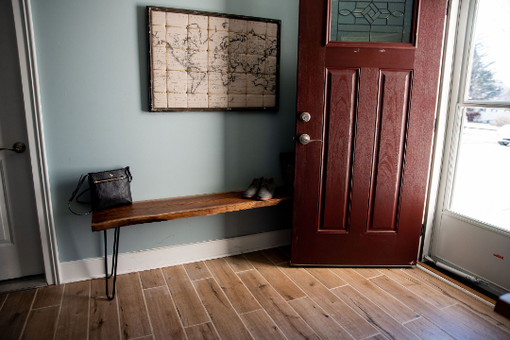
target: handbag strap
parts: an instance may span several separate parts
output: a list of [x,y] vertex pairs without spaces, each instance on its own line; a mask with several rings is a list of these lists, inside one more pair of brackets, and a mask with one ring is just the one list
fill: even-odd
[[128,181],[131,182],[132,180],[132,176],[130,170],[129,171],[129,166],[127,166],[125,167],[127,178],[128,176]]
[[76,196],[76,201],[79,203],[86,203],[88,202],[78,201],[79,196],[80,197],[86,192],[91,189],[88,189],[84,191],[77,196],[77,194],[79,191],[81,187],[89,175],[81,175],[76,188],[72,194],[71,198],[69,199],[68,204],[69,209],[72,213],[76,215],[81,216],[89,215],[92,211],[92,208],[90,211],[83,213],[78,213],[74,211],[71,207],[72,202],[75,198]]

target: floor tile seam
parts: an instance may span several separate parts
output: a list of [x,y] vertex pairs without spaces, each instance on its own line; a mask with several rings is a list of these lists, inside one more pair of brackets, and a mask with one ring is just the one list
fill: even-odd
[[449,286],[454,288],[459,291],[466,293],[470,297],[483,303],[494,308],[497,301],[465,285],[459,281],[453,278],[446,274],[442,273],[431,267],[425,263],[418,261],[417,265],[414,267],[420,270],[420,272],[425,273],[430,276],[444,283]]
[[[232,307],[236,312],[239,316],[240,314],[234,306],[232,302],[228,296],[223,290],[223,288],[220,283],[216,276],[210,268],[208,268],[219,287],[221,288],[225,296],[232,306]],[[260,303],[251,292],[241,278],[234,272],[235,277],[239,280],[248,293],[254,300],[259,306],[259,307],[263,309],[262,305]],[[206,266],[208,266],[207,263]],[[249,312],[251,311],[246,311]]]
[[[458,319],[446,312],[444,313],[448,315],[448,316],[452,318],[458,322],[466,328],[476,334],[483,338],[487,338],[485,337],[470,327]],[[424,318],[433,324],[439,329],[446,334],[455,339],[453,334],[451,334],[445,329],[439,325],[435,323],[429,318],[427,316],[423,316],[423,318]]]
[[[349,285],[354,288],[353,286],[344,279],[337,273],[333,270],[331,270],[332,269],[343,269],[340,267],[335,267],[337,268],[332,268],[329,270],[336,276],[345,282],[346,282],[346,284],[335,288],[334,289],[342,287],[346,285]],[[361,278],[365,280],[370,281],[370,279],[364,278],[362,275],[355,271]],[[379,277],[378,275],[377,277]]]
[[[143,280],[141,280],[142,286],[142,290],[144,290],[156,288],[161,287],[166,285],[166,281],[162,272],[162,268],[156,268],[148,271],[152,271],[154,270],[159,272],[163,279],[164,283],[162,285],[154,286],[146,288],[144,287]],[[138,271],[138,272],[140,275],[140,280],[141,278],[141,273],[145,271]]]
[[[507,326],[483,311],[478,310],[475,306],[473,306],[469,303],[462,301],[451,295],[449,293],[439,286],[437,286],[433,283],[422,278],[419,275],[415,274],[421,282],[455,301],[457,305],[461,306],[471,311],[479,316],[485,320],[499,327],[506,331],[510,331],[510,326]],[[467,293],[460,286],[461,290],[451,285],[443,279],[432,275],[419,267],[414,270],[418,270],[422,273],[436,279],[452,289],[456,290],[470,298],[483,304],[485,304],[485,302]],[[505,326],[507,328],[502,328],[501,325]],[[405,273],[410,276],[412,275]]]
[[[144,335],[146,336],[142,336],[134,338],[130,338],[127,340],[137,340],[146,338],[146,337],[150,335]],[[151,336],[153,336],[152,333]]]
[[[469,307],[474,310],[475,310],[475,308],[470,306],[470,304],[464,302],[450,295],[447,291],[443,290],[440,286],[437,286],[433,283],[425,279],[420,277],[419,275],[413,276],[407,273],[405,274],[418,280],[425,285],[438,292],[444,295],[453,300],[458,304],[464,305]],[[444,281],[438,278],[431,275],[426,271],[421,269],[422,268],[417,267],[416,270],[418,270],[424,274],[437,279],[441,282],[442,282],[449,287],[453,289],[457,289]],[[474,299],[475,298],[470,295],[466,294],[465,291],[459,289],[459,292],[468,296],[469,297]],[[480,301],[480,300],[475,299],[475,300]]]
[[[141,277],[139,273],[140,272],[136,272],[140,286],[141,290],[141,294],[144,302],[145,308],[145,312],[149,323],[150,331],[151,329],[151,334],[147,334],[143,336],[152,335],[154,339],[155,337],[154,330],[148,307],[147,301],[146,300],[145,293],[143,289],[143,285],[141,281]],[[120,308],[119,310],[119,322],[120,320]],[[122,328],[121,330],[121,338],[122,336]]]
[[52,304],[54,305],[43,306],[45,307],[32,308],[31,311],[36,311],[49,308],[59,306],[59,304]]
[[368,280],[372,280],[371,279],[379,277],[384,275],[385,274],[381,273],[378,275],[367,277],[362,277]]
[[[389,317],[399,324],[403,325],[403,322],[401,322],[395,318],[392,314],[387,311],[381,306],[370,298],[357,289],[351,285],[347,285],[348,286],[349,286],[363,297],[366,299],[382,312]],[[341,300],[342,300],[337,294],[336,292],[332,292]],[[347,286],[345,285],[344,286],[333,289],[336,290],[340,288]],[[408,322],[418,318],[414,318],[414,319],[405,321]],[[418,316],[418,313],[414,313],[417,314]],[[414,312],[412,309],[411,310]]]
[[[423,303],[424,304],[420,304],[420,306],[427,306],[432,309],[435,310],[441,311],[442,310],[456,304],[457,303],[454,303],[451,305],[443,307],[438,307],[431,302],[427,296],[427,298],[423,297],[407,287],[401,284],[397,281],[389,276],[386,276],[386,277],[394,282],[399,285],[403,287],[407,290],[412,293],[419,298],[419,299],[424,301],[428,303],[427,304]],[[457,301],[456,299],[453,300]],[[421,313],[416,313],[419,314]]]
[[[204,264],[212,275],[211,279],[216,283],[225,297],[230,306],[241,322],[250,336],[254,338],[244,322],[238,312],[234,307],[232,303],[221,287],[221,286],[218,281],[215,277],[214,274],[209,267],[205,261]],[[215,328],[218,335],[221,339],[221,335],[218,331],[215,324],[209,312],[205,306],[202,300],[199,295],[199,298],[211,320],[211,322]],[[256,299],[257,303],[259,302]],[[236,276],[237,278],[237,273]]]
[[185,330],[190,328],[198,326],[203,325],[210,323],[212,323],[212,321],[206,321],[208,322],[204,322],[196,324],[191,325],[184,327]]
[[[329,313],[326,312],[319,303],[310,297],[308,296],[302,298],[299,300],[302,300],[306,298],[310,299],[319,309],[323,314],[328,316],[328,318],[332,320],[350,336],[354,339],[356,338],[337,320]],[[287,301],[287,303],[296,313],[299,317],[303,319],[303,320],[310,328],[315,333],[316,333],[319,338],[321,338],[313,328],[310,324],[309,325],[294,307],[293,307],[291,302],[297,301],[298,300],[294,300],[290,301]]]
[[155,289],[167,286],[166,282],[165,284],[158,286],[156,286],[148,288],[143,288],[142,286],[142,291],[146,291]]
[[[280,272],[292,282],[294,283],[295,287],[299,289],[305,296],[303,297],[308,297],[308,294],[295,282],[289,277],[282,268],[273,263],[271,263],[271,265],[274,269],[279,271]],[[254,266],[257,271],[269,284],[286,302],[294,300],[295,299],[288,300],[281,294],[267,278],[264,274]],[[284,263],[286,262],[282,262],[280,263]]]
[[[265,310],[263,306],[262,308],[254,311],[248,312],[241,314],[241,316],[248,315],[246,314],[254,313],[258,311],[263,311],[266,315],[273,323],[284,337],[289,340],[293,340],[291,339],[289,339],[286,334],[285,334],[281,328],[266,310]],[[304,320],[303,321],[306,323]],[[258,300],[257,301],[258,303]],[[259,303],[260,305],[260,302]],[[299,317],[299,314],[298,315]],[[313,329],[312,330],[313,332]],[[255,340],[255,337],[254,338]]]
[[[320,282],[329,290],[330,290],[342,287],[349,284],[342,279],[332,271],[330,269],[330,272],[334,274],[334,275],[339,278],[345,282],[345,284],[338,286],[330,288],[312,273],[307,269],[312,267],[307,267],[305,268],[304,268],[307,272]],[[323,268],[328,269],[330,268],[323,267]]]
[[277,263],[271,259],[268,255],[266,255],[265,251],[271,249],[275,249],[286,255],[284,252],[277,247],[276,248],[272,248],[264,249],[262,250],[262,254],[274,265],[276,265],[286,263],[290,263],[290,257],[289,255],[289,259],[284,261],[281,261]]
[[3,307],[5,304],[10,294],[11,293],[7,293],[6,295],[5,293],[5,297],[1,305],[0,306],[0,312],[2,311]]
[[[420,297],[430,303],[431,305],[440,310],[451,306],[455,304],[457,303],[454,303],[447,306],[439,307],[437,306],[433,303],[428,300],[434,300],[430,298],[427,297],[429,296],[425,294],[426,298],[416,293],[412,290],[406,286],[405,286],[394,279],[390,276],[386,275],[386,276],[402,286],[415,294],[415,295]],[[409,277],[409,278],[410,279],[404,278],[404,280],[408,280],[412,283],[415,288],[419,288],[419,285],[423,284],[421,281],[414,278],[406,273],[402,271],[405,275]],[[415,279],[418,283],[418,287],[411,279]],[[427,285],[424,286],[428,287]],[[433,291],[437,292],[436,290]]]
[[243,316],[247,314],[254,313],[262,310],[263,312],[264,310],[264,309],[262,306],[261,308],[254,310],[241,313],[238,313],[239,316]]
[[[227,263],[234,273],[245,272],[243,271],[254,270],[253,266],[252,264],[252,268],[244,270],[236,271],[234,267],[233,267],[229,261],[226,261]],[[244,253],[240,253],[242,254],[234,255],[235,256],[243,256],[244,259],[249,262],[248,260],[244,255]],[[233,256],[229,256],[226,258],[231,257]]]
[[234,272],[235,274],[242,273],[253,270],[256,270],[256,268],[252,268],[244,270],[238,271],[233,270],[233,268],[232,269]]
[[[262,309],[278,328],[285,337],[286,338],[290,340],[288,337],[277,322],[274,319],[262,305],[262,304],[251,292],[248,288],[247,288],[248,290],[259,304],[260,306],[261,304]],[[275,292],[282,300],[285,303],[293,310],[294,310],[285,299],[270,283],[255,267],[255,271],[259,273],[259,274]],[[318,336],[316,333],[296,311],[296,315],[312,330],[312,332]],[[241,281],[247,287],[246,285],[242,279],[238,276],[238,277]],[[305,296],[301,298],[305,298],[308,296]]]
[[[388,279],[403,287],[403,288],[407,290],[420,300],[421,300],[419,304],[421,306],[425,306],[429,305],[428,308],[432,309],[433,312],[437,312],[435,311],[441,312],[441,310],[431,304],[426,300],[417,295],[402,285],[401,285],[390,277],[389,277],[385,275]],[[442,327],[434,322],[430,317],[425,314],[421,312],[419,312],[409,306],[408,307],[412,310],[426,319],[440,329],[449,336],[453,337],[455,337]],[[462,323],[461,324],[465,327],[473,332],[478,334],[478,333],[469,327]],[[442,313],[439,313],[439,317],[440,315]],[[453,318],[456,320],[458,319]]]
[[[364,276],[356,270],[358,268],[351,268],[355,271],[361,276],[366,279],[369,280],[373,278],[374,278],[384,275],[377,267],[375,268],[368,268],[369,269],[373,269],[378,271],[379,273],[378,275],[367,277]],[[368,269],[366,268],[364,268],[360,267],[360,269]]]
[[[361,310],[359,312],[348,304],[334,292],[331,292],[349,308],[352,310],[375,329],[379,334],[385,335],[385,329],[377,323],[373,317],[361,307],[357,307]],[[369,301],[384,314],[392,319],[399,324],[402,324],[378,305],[363,294],[351,286],[351,288],[367,299]],[[367,337],[369,338],[378,334],[374,334]],[[357,303],[352,302],[357,306]],[[343,287],[346,285],[342,286]]]
[[[195,293],[195,295],[200,303],[206,314],[209,319],[209,321],[205,322],[204,323],[210,322],[212,324],[218,335],[220,334],[216,328],[216,327],[213,322],[211,316],[205,307],[204,303],[200,297],[200,293],[199,295],[197,289],[195,286],[194,282],[207,280],[211,278],[202,278],[198,280],[192,280],[185,266],[181,264],[182,267],[186,276],[191,284],[191,287]],[[170,293],[173,296],[172,290],[171,290],[167,280],[163,272],[163,270],[161,270],[161,274],[163,274],[163,279],[164,279]],[[197,325],[202,325],[203,323],[201,323]],[[177,305],[174,306],[177,308]],[[206,269],[209,270],[209,268]],[[205,266],[205,261],[204,264]],[[191,327],[193,326],[188,326]]]
[[[346,330],[344,326],[335,318],[328,313],[326,313],[324,309],[318,301],[305,292],[304,292],[306,296],[307,297],[311,299],[319,307],[333,320],[338,324],[353,338],[355,338],[350,332]],[[344,303],[346,307],[351,309],[351,310],[362,318],[359,314],[349,306],[346,304],[332,292],[324,285],[312,275],[307,271],[305,270],[306,274],[307,273],[315,279],[320,284],[327,290],[332,293],[335,297],[343,303]],[[301,289],[296,281],[294,280],[282,270],[283,273],[297,286]],[[289,305],[291,304],[287,302]],[[301,317],[299,314],[298,315]]]
[[413,322],[420,319],[420,318],[427,319],[425,320],[429,320],[424,317],[425,316],[419,315],[420,316],[416,318],[411,320],[406,321],[402,323],[400,323],[404,326],[409,323]]
[[[296,312],[295,311],[289,303],[274,287],[259,270],[255,268],[255,271],[258,272],[261,277],[266,281],[267,285],[273,289],[275,293],[279,296],[284,303],[290,307],[303,322],[305,324],[310,328],[310,330],[320,338],[313,328]],[[278,324],[265,309],[262,305],[262,304],[251,292],[247,287],[243,280],[238,276],[238,277],[248,290],[250,293],[255,299],[257,301],[264,311],[273,322],[280,330],[283,335],[288,339],[288,337]],[[308,297],[305,292],[305,296],[300,298],[303,299],[307,297]],[[248,261],[251,263],[250,259]]]
[[[472,330],[478,334],[479,334],[484,337],[487,337],[482,334],[481,334],[476,330],[469,326],[469,324],[473,324],[473,322],[467,323],[460,318],[455,315],[455,314],[448,311],[445,311],[448,315]],[[508,334],[508,335],[510,339],[510,333],[498,326],[493,324],[487,320],[482,318],[479,316],[475,314],[477,316],[482,319],[486,322],[490,324],[492,327],[490,328],[494,328],[499,329],[504,332]],[[484,326],[478,322],[474,322],[474,324],[479,325],[484,328],[488,328],[490,327]],[[459,305],[460,308],[466,308],[464,307]],[[453,306],[449,306],[449,307],[443,309],[447,309]]]
[[91,310],[91,305],[92,297],[91,299],[92,288],[92,284],[90,280],[88,282],[88,287],[89,287],[88,291],[89,291],[87,299],[88,302],[87,307],[88,307],[87,314],[87,325],[86,329],[87,335],[87,340],[89,339],[90,335],[90,328]]
[[375,336],[380,335],[384,337],[385,336],[381,333],[377,333],[377,334],[366,337],[362,339],[359,340],[366,340],[374,337]]
[[417,318],[416,316],[409,320],[403,321],[402,322],[393,317],[393,316],[389,311],[386,311],[386,308],[382,305],[365,294],[364,294],[355,287],[351,287],[356,290],[362,295],[366,298],[373,303],[387,314],[391,316],[398,322],[402,324],[415,320],[423,316],[418,312],[407,305],[399,299],[383,289],[374,283],[373,284],[373,285],[387,294],[398,303],[407,308],[415,315],[417,315]]
[[57,318],[56,319],[54,332],[53,337],[52,339],[55,340],[58,329],[62,308],[65,291],[68,285],[64,283],[64,287],[63,287],[60,299],[59,310],[57,314]]
[[122,339],[122,328],[121,324],[120,309],[119,299],[117,295],[115,298],[116,303],[117,321],[118,324],[119,338]]
[[[382,333],[381,332],[374,324],[361,314],[353,308],[346,303],[335,293],[328,289],[335,297],[337,299],[342,303],[346,306],[345,307],[350,309],[362,319],[372,326],[378,333]],[[330,317],[343,327],[345,329],[336,318],[330,315]],[[310,297],[313,301],[314,301],[322,308],[317,300]],[[381,309],[384,313],[390,315],[383,310],[383,309],[376,305],[379,309]],[[369,336],[367,337],[369,338],[376,335],[377,334],[373,334]],[[346,330],[353,338],[355,337]],[[319,283],[320,283],[320,281],[314,277]],[[362,294],[358,291],[359,293],[365,297],[366,296]],[[354,287],[350,287],[354,289],[357,291]]]
[[[184,334],[185,338],[188,339],[188,337],[185,331],[185,329],[183,321],[180,315],[180,313],[176,304],[169,286],[167,284],[164,286],[159,286],[162,287],[166,287],[166,291],[167,290],[172,303],[176,313],[177,313],[177,319],[178,319]],[[153,337],[155,337],[154,330],[153,332]],[[183,269],[186,274],[186,271],[184,267],[183,268]],[[165,281],[166,283],[166,280],[163,276],[163,278]],[[149,313],[149,317],[150,319],[150,315]]]
[[[382,276],[385,277],[392,282],[406,290],[420,302],[418,306],[425,306],[433,310],[435,310],[439,311],[440,309],[436,307],[429,302],[423,298],[399,283],[391,278],[385,275]],[[406,304],[402,301],[396,296],[395,296],[389,292],[388,292],[374,282],[373,283],[384,291],[391,296],[396,299],[416,313],[416,314],[421,315],[425,317],[422,312],[418,311],[414,308]]]
[[[296,316],[307,326],[308,326],[311,331],[320,339],[320,337],[314,329],[302,318],[300,314],[295,311],[295,310],[284,297],[282,297],[280,293],[271,285],[263,275],[259,272],[259,273],[264,279],[267,283],[270,286],[286,305],[293,310]],[[287,339],[292,340],[285,333],[280,326],[268,312],[263,306],[263,310],[278,328],[281,332]],[[308,296],[304,296],[300,298],[297,300],[302,299],[308,298]],[[294,301],[296,300],[291,300]]]
[[211,276],[207,277],[205,277],[197,279],[191,279],[190,277],[190,281],[192,282],[196,282],[203,281],[209,279],[210,279],[213,277]]
[[437,309],[444,311],[442,310],[444,310],[454,306],[459,305],[458,303],[456,303],[443,307]]
[[[356,272],[360,277],[363,280],[365,280],[369,282],[376,288],[380,290],[386,294],[391,298],[392,298],[397,301],[396,302],[400,303],[411,311],[416,315],[420,315],[420,313],[419,313],[404,303],[399,299],[393,295],[386,291],[381,287],[376,284],[376,283],[371,281],[371,279],[364,278],[362,275],[357,272]],[[347,285],[354,289],[371,302],[373,303],[379,308],[387,314],[390,315],[389,311],[386,311],[386,308],[382,305],[374,300],[369,296],[358,289],[354,285],[347,283]],[[380,275],[372,278],[377,278],[385,275],[383,274]],[[334,274],[341,278],[338,274],[333,271]],[[407,321],[411,321],[417,319],[418,318],[414,318],[410,320]],[[334,289],[340,288],[345,286],[346,285],[339,287],[338,287]],[[401,323],[401,322],[397,320],[397,322]]]
[[289,300],[285,300],[285,299],[283,300],[289,304],[291,302],[302,300],[308,298],[312,299],[307,295],[293,299]]
[[25,330],[29,319],[32,312],[32,308],[35,302],[39,289],[37,289],[32,299],[32,301],[28,310],[26,318],[22,327],[22,329],[20,333],[19,339],[22,339],[23,334]]
[[[223,290],[219,282],[216,278],[215,275],[209,266],[204,262],[213,277],[212,278],[220,288],[225,297],[229,303],[232,309],[236,314],[250,336],[254,339],[256,339],[255,338],[247,326],[240,313],[237,311],[232,302],[227,295]],[[242,280],[234,273],[235,276],[241,281],[243,285],[247,290],[249,294],[253,296]],[[262,307],[258,301],[255,297],[253,297],[258,304],[262,309]],[[219,337],[221,338],[221,336],[219,332],[217,332]]]
[[[275,287],[269,280],[267,276],[263,274],[260,270],[256,269],[257,271],[268,283],[286,302],[295,300],[296,299],[300,298],[299,297],[294,299],[287,300]],[[287,277],[290,281],[294,283],[295,287],[301,291],[304,295],[305,296],[300,297],[301,298],[308,297],[308,294],[298,285],[288,277],[282,269],[273,265],[275,269],[276,270],[280,271],[283,275]]]
[[[219,332],[216,329],[216,328],[208,311],[199,295],[197,290],[194,284],[192,283],[194,282],[191,278],[184,265],[180,265],[183,267],[184,272],[191,283],[191,288],[192,288],[202,307],[206,313],[209,319],[208,323],[209,322],[212,324],[216,331],[219,336]],[[167,288],[168,286],[169,291],[173,298],[172,292],[169,286],[164,274],[162,272]],[[201,280],[205,280],[205,277],[204,279]]]
[[[188,271],[188,270],[185,265],[190,265],[194,264],[203,263],[205,267],[205,264],[206,260],[201,261],[193,262],[182,264],[181,264],[184,268],[188,276],[191,281],[192,282],[204,280],[209,278],[212,276],[203,277],[196,279],[192,279],[190,274]],[[207,267],[206,265],[207,270],[209,270]]]
[[[356,287],[351,284],[347,284],[347,286],[349,286],[356,291],[361,295],[380,309],[385,313],[390,316],[398,322],[398,323],[403,324],[403,322],[401,322],[395,318],[392,314],[387,311],[385,307],[364,293]],[[360,275],[361,278],[370,282],[376,287],[381,290],[399,303],[406,307],[416,315],[420,315],[420,314],[405,304],[396,297],[391,294],[376,284],[365,278]],[[415,318],[406,321],[404,322],[408,322],[417,319],[416,316]],[[345,287],[346,285],[340,287],[334,288],[335,290],[339,288]],[[385,275],[375,276],[374,278],[376,278]]]
[[[194,282],[189,275],[188,271],[186,269],[183,265],[184,271],[188,277],[191,283],[191,286],[193,289],[198,298],[198,301],[200,301],[200,304],[205,311],[206,314],[209,319],[209,321],[200,323],[195,325],[191,325],[187,327],[184,327],[184,333],[186,334],[186,338],[189,339],[188,334],[185,329],[189,328],[207,324],[208,323],[210,323],[214,329],[214,330],[221,340],[221,336],[209,313],[202,300],[202,299],[198,293],[197,289],[193,283]],[[195,281],[203,281],[207,279],[205,278]],[[172,292],[169,287],[167,288],[170,290],[170,294],[172,294]],[[167,281],[167,285],[168,287],[168,282]],[[165,281],[166,283],[166,278]]]

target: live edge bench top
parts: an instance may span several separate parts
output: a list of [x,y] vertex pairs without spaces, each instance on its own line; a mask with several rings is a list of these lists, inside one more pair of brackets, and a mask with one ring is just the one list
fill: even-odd
[[242,191],[235,191],[231,192],[218,193],[153,200],[139,201],[129,205],[93,212],[92,221],[92,231],[100,231],[118,227],[154,222],[209,215],[277,205],[284,201],[291,200],[292,196],[277,195],[273,198],[266,201],[261,201],[242,198]]

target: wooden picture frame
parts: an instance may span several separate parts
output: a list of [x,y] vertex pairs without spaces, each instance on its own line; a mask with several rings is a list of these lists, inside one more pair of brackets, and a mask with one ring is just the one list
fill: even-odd
[[279,100],[280,35],[281,21],[277,20],[207,12],[147,6],[148,24],[149,84],[150,112],[190,111],[263,110],[278,110]]

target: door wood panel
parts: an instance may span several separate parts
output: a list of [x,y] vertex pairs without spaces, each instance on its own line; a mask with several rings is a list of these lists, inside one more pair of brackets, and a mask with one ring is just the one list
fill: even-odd
[[356,119],[356,105],[358,94],[358,87],[359,77],[357,69],[328,69],[329,92],[328,97],[328,110],[326,118],[326,135],[328,140],[324,160],[324,166],[326,170],[324,176],[322,206],[323,220],[319,230],[342,230],[347,231],[349,213],[351,186],[354,139]]
[[380,70],[379,93],[378,97],[379,105],[376,123],[371,191],[370,196],[368,223],[367,228],[368,232],[379,231],[397,231],[397,225],[400,194],[406,137],[411,71]]

